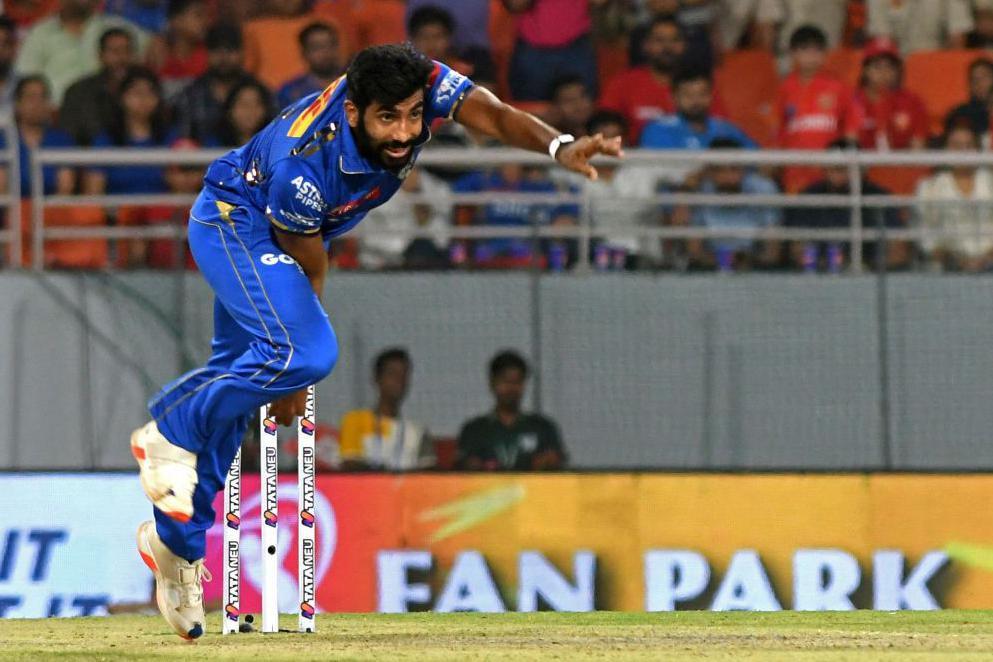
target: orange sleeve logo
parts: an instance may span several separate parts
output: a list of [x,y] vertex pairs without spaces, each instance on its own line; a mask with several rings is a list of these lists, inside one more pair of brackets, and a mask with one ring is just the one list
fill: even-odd
[[295,119],[288,132],[287,136],[294,138],[302,137],[316,117],[326,108],[334,92],[344,78],[343,75],[333,82]]

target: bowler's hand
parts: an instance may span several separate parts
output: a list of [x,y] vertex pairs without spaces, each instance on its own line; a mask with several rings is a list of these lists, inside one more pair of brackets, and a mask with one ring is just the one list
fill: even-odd
[[560,148],[556,156],[559,162],[568,169],[581,174],[593,181],[598,180],[598,172],[589,162],[593,156],[600,154],[619,158],[623,157],[623,151],[621,147],[621,137],[606,139],[599,133],[592,136],[583,137]]
[[287,426],[292,425],[296,417],[305,415],[307,392],[307,388],[299,391],[274,402],[269,406],[269,416],[282,426]]

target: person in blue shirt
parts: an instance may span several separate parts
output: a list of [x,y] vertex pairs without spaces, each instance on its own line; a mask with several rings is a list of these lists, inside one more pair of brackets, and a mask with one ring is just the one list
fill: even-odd
[[152,420],[131,434],[131,450],[138,463],[143,490],[154,506],[154,520],[140,525],[137,538],[140,554],[155,576],[159,610],[176,633],[187,640],[202,636],[204,629],[202,581],[209,576],[204,567],[206,531],[214,522],[213,502],[256,410],[269,402],[269,416],[285,426],[304,413],[307,388],[329,375],[338,358],[338,341],[321,302],[331,240],[356,226],[364,216],[396,193],[429,136],[434,119],[451,119],[512,146],[548,154],[564,167],[595,179],[597,174],[589,159],[598,154],[621,156],[620,142],[598,135],[576,139],[509,105],[443,64],[429,60],[408,44],[375,46],[359,52],[344,75],[322,91],[288,106],[247,144],[224,155],[209,166],[190,215],[188,242],[198,267],[215,294],[213,353],[207,363],[162,388],[148,403]]
[[758,145],[739,128],[730,122],[710,115],[710,110],[713,99],[713,83],[709,72],[700,68],[687,68],[676,73],[671,82],[676,109],[676,113],[651,122],[642,131],[640,147],[659,149],[707,149],[714,140],[720,138],[731,139],[745,147],[753,149]]
[[280,107],[285,107],[312,93],[322,91],[345,70],[346,58],[342,50],[340,37],[335,28],[325,22],[316,22],[303,29],[298,36],[302,54],[308,71],[284,83],[277,92],[276,97]]

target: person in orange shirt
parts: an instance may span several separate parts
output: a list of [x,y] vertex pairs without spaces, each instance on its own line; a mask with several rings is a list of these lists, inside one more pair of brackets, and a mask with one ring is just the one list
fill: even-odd
[[306,0],[272,0],[268,4],[270,11],[268,15],[249,21],[244,25],[245,67],[247,71],[257,77],[271,89],[278,89],[282,84],[306,71],[306,65],[299,47],[299,35],[303,29],[316,22],[331,24],[331,20],[310,10]]
[[[781,82],[776,101],[776,115],[778,122],[778,143],[783,149],[822,150],[839,138],[856,139],[859,125],[859,115],[853,103],[852,92],[844,83],[823,71],[826,55],[827,38],[823,31],[808,24],[797,29],[790,37],[790,54],[794,70]],[[783,170],[783,187],[786,192],[795,193],[817,180],[820,174],[820,169],[804,166],[790,166]]]

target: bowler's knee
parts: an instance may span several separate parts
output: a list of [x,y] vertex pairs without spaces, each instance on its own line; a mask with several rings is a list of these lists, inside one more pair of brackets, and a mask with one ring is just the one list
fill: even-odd
[[301,387],[310,385],[321,381],[331,373],[338,359],[339,351],[336,337],[329,323],[325,323],[308,336],[306,340],[294,346],[289,368],[291,379]]

